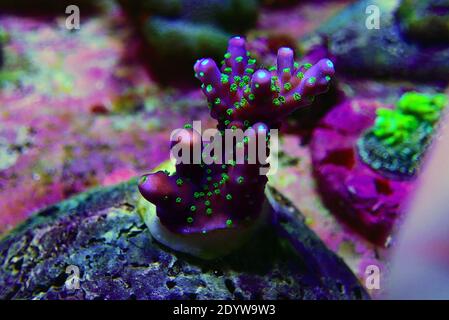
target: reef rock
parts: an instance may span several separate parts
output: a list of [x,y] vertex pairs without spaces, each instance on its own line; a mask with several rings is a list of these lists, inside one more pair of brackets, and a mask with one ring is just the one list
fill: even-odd
[[0,299],[361,299],[370,298],[343,261],[330,251],[304,223],[302,215],[272,189],[268,194],[274,215],[273,223],[243,247],[229,256],[216,260],[206,262],[181,254],[173,252],[153,240],[138,212],[139,195],[136,180],[106,188],[95,189],[38,212],[3,238],[0,242]]
[[403,212],[403,205],[406,197],[411,191],[414,185],[413,180],[404,180],[392,179],[382,174],[380,170],[375,170],[361,159],[358,152],[357,145],[359,139],[374,123],[376,116],[376,109],[384,106],[374,101],[368,101],[355,99],[346,101],[337,106],[324,117],[313,133],[311,141],[311,151],[314,171],[323,200],[332,211],[368,239],[379,245],[384,245],[391,233],[394,224]]
[[[449,71],[449,46],[438,43],[424,44],[415,37],[410,37],[410,32],[417,34],[418,25],[421,38],[423,33],[429,38],[436,38],[432,35],[439,34],[442,40],[446,39],[446,33],[437,31],[440,24],[428,22],[445,20],[448,15],[426,20],[419,24],[409,18],[415,14],[403,5],[398,9],[401,2],[397,0],[369,1],[359,1],[351,5],[319,28],[317,33],[324,38],[329,50],[329,56],[334,62],[340,72],[364,77],[401,78],[416,80],[427,80],[432,81],[439,80],[447,82]],[[414,9],[419,10],[430,5],[421,4]],[[448,10],[446,4],[434,9]],[[429,1],[414,1],[420,3]]]

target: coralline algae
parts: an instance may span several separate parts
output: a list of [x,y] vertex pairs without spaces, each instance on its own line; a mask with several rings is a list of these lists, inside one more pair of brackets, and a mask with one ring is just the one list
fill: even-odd
[[376,115],[376,109],[383,106],[373,101],[359,100],[347,100],[334,108],[322,120],[312,135],[311,148],[314,171],[322,197],[327,206],[338,216],[355,228],[358,232],[370,240],[380,245],[385,245],[387,239],[390,235],[394,225],[403,212],[404,200],[413,188],[413,182],[389,179],[362,161],[358,154],[357,143],[363,133],[373,125]]

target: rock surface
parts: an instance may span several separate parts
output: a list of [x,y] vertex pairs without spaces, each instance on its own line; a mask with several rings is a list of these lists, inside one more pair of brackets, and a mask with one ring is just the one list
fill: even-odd
[[[206,263],[182,254],[175,253],[155,242],[137,213],[139,196],[135,179],[126,183],[106,188],[92,190],[36,213],[0,241],[0,299],[362,299],[369,298],[365,291],[341,259],[328,250],[312,231],[305,226],[302,215],[273,190],[269,198],[274,208],[273,228],[266,228],[252,241],[230,256]],[[66,284],[69,275],[66,268],[71,265],[79,268],[80,289],[70,289]]]
[[[379,0],[371,1],[363,0],[350,5],[333,18],[326,22],[318,29],[318,33],[325,36],[329,51],[339,72],[365,77],[396,78],[427,80],[432,81],[441,80],[447,83],[449,71],[449,46],[426,46],[407,38],[395,16],[399,0]],[[378,29],[374,22],[378,12],[379,20]],[[375,7],[377,11],[372,11]]]

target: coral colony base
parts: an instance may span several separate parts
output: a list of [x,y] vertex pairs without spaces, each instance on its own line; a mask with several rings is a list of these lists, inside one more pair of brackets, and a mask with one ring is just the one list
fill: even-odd
[[[154,238],[173,249],[207,259],[214,258],[228,253],[240,245],[261,225],[267,220],[267,204],[264,193],[267,177],[260,174],[260,169],[267,162],[258,160],[254,163],[237,164],[234,158],[221,164],[207,164],[180,163],[176,164],[176,172],[161,171],[143,176],[139,183],[139,189],[143,197],[151,203],[143,216]],[[195,75],[202,83],[202,89],[208,100],[211,116],[218,121],[217,129],[223,134],[226,129],[253,129],[254,135],[244,137],[233,145],[233,150],[242,149],[247,154],[249,140],[260,139],[260,133],[279,128],[283,119],[294,110],[310,104],[316,95],[326,91],[334,71],[333,62],[324,58],[314,65],[307,63],[301,65],[294,61],[293,51],[289,48],[279,48],[277,56],[277,65],[266,68],[257,68],[255,60],[247,50],[245,40],[241,37],[230,38],[227,51],[220,70],[215,62],[208,58],[198,60],[194,66]],[[198,148],[203,151],[208,146],[202,143],[201,133],[187,125],[184,134],[171,145],[183,144],[193,151]],[[270,137],[268,133],[263,146],[269,150]]]

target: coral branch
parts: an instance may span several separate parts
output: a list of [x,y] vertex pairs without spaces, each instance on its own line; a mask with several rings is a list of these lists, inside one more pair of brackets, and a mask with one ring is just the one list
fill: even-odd
[[[293,51],[289,48],[279,48],[276,65],[267,69],[257,69],[255,60],[246,49],[245,40],[241,37],[235,37],[229,40],[229,46],[220,70],[212,59],[207,58],[198,60],[194,66],[195,75],[202,83],[201,87],[209,103],[212,117],[218,121],[218,129],[223,133],[225,129],[251,129],[248,135],[235,141],[232,150],[242,149],[247,153],[251,139],[263,139],[256,133],[264,131],[268,137],[258,145],[267,148],[269,144],[269,129],[278,129],[282,121],[289,113],[312,102],[315,95],[325,92],[334,71],[332,62],[324,58],[314,65],[308,64],[300,65],[294,61]],[[176,174],[170,175],[161,172],[144,176],[139,185],[140,191],[145,198],[156,205],[161,224],[175,234],[207,233],[217,230],[249,225],[259,216],[264,200],[264,190],[267,179],[265,175],[261,175],[259,169],[265,165],[265,159],[258,159],[244,163],[237,163],[233,159],[223,164],[206,164],[202,162],[198,164],[177,164]],[[188,129],[175,144],[187,144],[192,151],[196,143],[203,152],[205,146],[195,138],[198,133]]]

